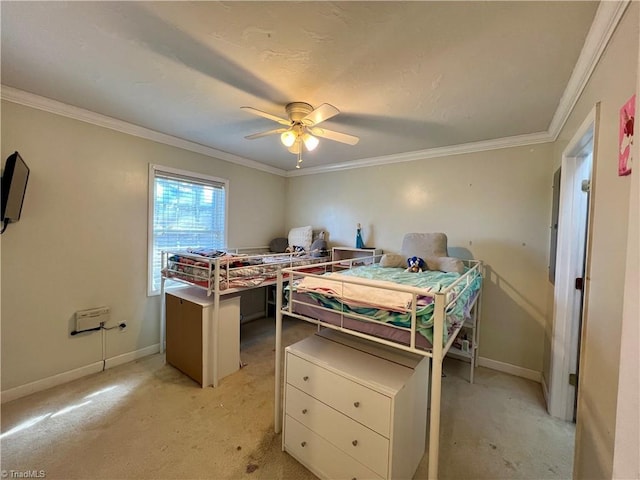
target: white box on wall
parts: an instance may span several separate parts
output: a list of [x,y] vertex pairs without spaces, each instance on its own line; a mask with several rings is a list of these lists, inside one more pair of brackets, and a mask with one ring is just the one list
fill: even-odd
[[76,326],[76,331],[81,331],[96,328],[107,323],[110,318],[110,307],[97,307],[75,312]]

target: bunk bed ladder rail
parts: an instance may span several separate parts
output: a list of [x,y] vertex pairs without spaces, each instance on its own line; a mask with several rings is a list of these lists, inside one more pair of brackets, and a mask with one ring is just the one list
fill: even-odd
[[[213,327],[211,330],[211,340],[214,348],[218,349],[219,341],[220,302],[220,290],[221,262],[224,261],[224,257],[222,258],[217,258],[213,263],[209,262],[209,282],[208,295],[213,294],[214,298],[213,319]],[[214,388],[218,386],[219,367],[218,360],[214,355],[214,360],[212,363],[213,386]],[[229,270],[229,265],[227,260],[226,270],[227,280],[228,282]],[[211,280],[213,276],[213,290],[211,287]]]
[[[275,315],[276,330],[275,335],[276,339],[275,348],[275,404],[274,429],[276,434],[280,433],[282,429],[283,417],[281,407],[282,396],[280,392],[281,384],[281,376],[282,344],[281,340],[282,330],[282,299],[284,291],[283,284],[283,276],[282,269],[278,269],[277,274]],[[281,447],[284,452],[284,439],[283,437]],[[289,309],[291,309],[291,302],[289,302]]]
[[410,343],[410,347],[413,351],[416,347],[416,340],[417,318],[417,294],[415,291],[412,293],[411,312],[411,330]]
[[[165,291],[165,285],[166,279],[165,275],[161,273],[160,302],[160,328],[159,349],[161,355],[165,352],[166,319]],[[167,253],[161,250],[161,272],[165,267],[166,269],[168,264],[167,259]]]
[[428,478],[431,480],[437,480],[438,474],[439,440],[440,426],[442,370],[442,364],[444,353],[442,340],[444,332],[444,318],[446,297],[446,293],[440,292],[435,294],[434,299],[435,305],[434,314],[432,350],[431,399],[429,429],[428,462]]

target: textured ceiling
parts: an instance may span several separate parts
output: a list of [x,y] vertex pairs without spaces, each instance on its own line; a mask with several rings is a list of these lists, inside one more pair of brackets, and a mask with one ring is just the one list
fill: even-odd
[[232,2],[1,2],[1,76],[2,84],[174,136],[284,170],[295,168],[295,157],[282,146],[277,135],[247,141],[244,136],[279,127],[276,123],[239,109],[247,105],[284,118],[286,103],[300,100],[316,106],[329,102],[342,112],[321,125],[327,128],[361,137],[356,147],[323,139],[316,151],[305,153],[303,166],[321,166],[401,153],[547,131],[579,55],[598,5],[594,2]]

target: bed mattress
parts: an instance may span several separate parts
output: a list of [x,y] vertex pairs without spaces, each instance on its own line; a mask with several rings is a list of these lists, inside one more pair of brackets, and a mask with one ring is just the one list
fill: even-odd
[[[247,288],[259,286],[265,282],[275,279],[278,271],[286,267],[303,266],[326,262],[325,258],[302,255],[281,254],[248,256],[244,255],[230,255],[224,253],[208,259],[202,255],[171,254],[167,262],[167,267],[163,272],[166,278],[179,279],[206,288],[213,286],[216,264],[219,261],[220,290],[225,290],[229,288]],[[324,272],[324,267],[317,272]]]
[[[409,273],[402,269],[381,267],[377,264],[355,268],[344,272],[327,274],[309,281],[304,280],[294,285],[292,299],[292,311],[297,314],[410,346],[413,295],[390,289],[383,295],[385,285],[402,285],[420,288],[427,292],[442,292],[459,278],[460,274],[429,271],[420,273]],[[447,300],[450,304],[446,311],[443,344],[453,335],[457,333],[462,325],[470,316],[472,307],[480,290],[482,278],[478,275],[471,279],[470,288],[464,289],[466,283],[462,282],[447,293]],[[429,350],[432,346],[434,301],[431,295],[417,295],[416,300],[416,345],[420,348]],[[344,278],[364,278],[372,281],[371,285],[378,286],[352,289],[339,281]],[[356,315],[361,318],[352,318]]]

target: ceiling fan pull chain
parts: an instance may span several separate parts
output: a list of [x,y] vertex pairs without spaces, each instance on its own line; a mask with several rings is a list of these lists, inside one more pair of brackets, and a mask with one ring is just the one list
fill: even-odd
[[[300,145],[298,151],[298,157],[296,167],[298,170],[300,167],[301,162],[302,164],[302,145]],[[300,142],[301,140],[299,139],[296,141]]]

